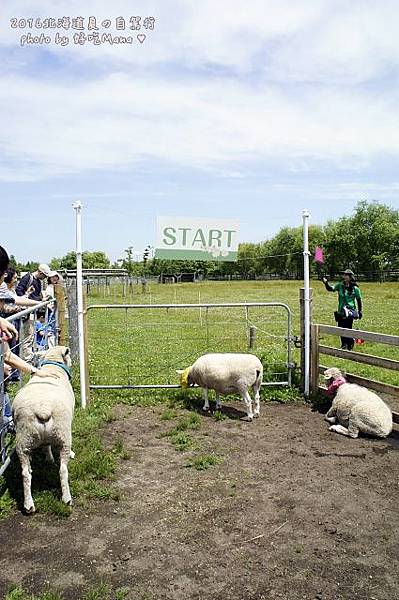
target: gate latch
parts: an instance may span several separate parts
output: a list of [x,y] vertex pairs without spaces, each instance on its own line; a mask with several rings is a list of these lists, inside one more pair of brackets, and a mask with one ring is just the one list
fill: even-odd
[[301,348],[302,346],[302,341],[300,337],[301,336],[294,335],[293,338],[293,340],[295,348]]

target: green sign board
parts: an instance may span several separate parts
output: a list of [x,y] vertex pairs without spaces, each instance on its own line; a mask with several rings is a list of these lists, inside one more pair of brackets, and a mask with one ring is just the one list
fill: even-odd
[[234,221],[217,219],[205,219],[186,217],[157,217],[157,236],[155,258],[174,260],[230,261],[237,261],[238,239],[238,222]]

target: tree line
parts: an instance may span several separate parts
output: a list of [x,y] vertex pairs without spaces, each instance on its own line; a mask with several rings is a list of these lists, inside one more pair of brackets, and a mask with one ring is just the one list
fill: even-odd
[[[351,215],[328,221],[325,225],[309,225],[309,246],[312,253],[318,245],[323,249],[324,263],[321,267],[311,260],[313,275],[327,274],[332,277],[342,270],[350,267],[354,272],[371,276],[381,272],[399,269],[399,211],[387,205],[376,202],[360,201]],[[197,272],[205,277],[229,277],[252,278],[268,275],[283,277],[288,276],[300,278],[303,276],[303,227],[283,227],[273,238],[257,243],[243,243],[239,245],[237,262],[170,261],[148,258],[148,251],[144,261],[136,262],[132,261],[132,245],[125,252],[125,256],[112,265],[110,260],[103,251],[83,252],[83,268],[105,268],[118,267],[127,269],[131,275],[153,275]],[[59,271],[76,268],[76,252],[69,252],[64,257],[52,259],[50,263],[51,268]],[[37,263],[31,262],[23,264],[19,263],[12,257],[13,264],[21,271],[31,271],[37,268]]]

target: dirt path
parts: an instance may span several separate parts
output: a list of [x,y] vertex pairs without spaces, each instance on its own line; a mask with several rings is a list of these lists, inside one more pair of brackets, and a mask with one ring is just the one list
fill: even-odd
[[309,406],[266,404],[259,420],[249,424],[231,418],[218,422],[204,415],[200,429],[192,434],[204,455],[214,452],[224,460],[202,472],[185,466],[197,452],[177,453],[168,439],[159,436],[174,424],[159,420],[163,408],[149,409],[119,407],[119,419],[107,427],[105,438],[110,441],[116,433],[121,433],[133,456],[120,465],[118,483],[124,498],[119,502],[96,502],[88,509],[75,508],[71,519],[59,521],[46,515],[27,518],[19,514],[0,524],[0,596],[12,582],[21,582],[28,591],[41,591],[46,582],[63,590],[65,599],[77,599],[91,586],[103,578],[115,588],[129,586],[131,598],[143,600],[167,599],[266,600],[281,598],[288,600],[394,600],[399,598],[399,501],[399,434],[385,440],[361,439],[353,440],[330,433],[320,414],[311,412]]

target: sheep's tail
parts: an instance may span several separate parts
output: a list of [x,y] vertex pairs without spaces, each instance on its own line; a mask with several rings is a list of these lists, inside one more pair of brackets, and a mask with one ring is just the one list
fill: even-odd
[[46,428],[52,421],[52,417],[51,412],[49,409],[41,408],[37,408],[39,409],[35,409],[35,416],[39,424]]
[[263,376],[263,370],[259,369],[256,370],[256,375],[255,386],[258,388],[260,388],[262,382]]

